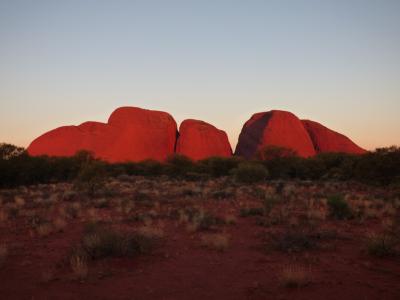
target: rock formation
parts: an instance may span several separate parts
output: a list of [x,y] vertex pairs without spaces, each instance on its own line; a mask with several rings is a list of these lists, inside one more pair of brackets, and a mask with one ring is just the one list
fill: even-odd
[[[36,138],[29,146],[27,150],[30,155],[71,156],[82,149],[92,152],[94,156],[109,162],[123,162],[130,161],[135,162],[150,159],[161,161],[165,161],[168,156],[175,153],[184,155],[194,160],[198,160],[213,156],[228,157],[232,155],[232,150],[225,132],[205,122],[196,120],[184,120],[180,126],[180,131],[178,135],[176,122],[171,115],[165,112],[149,110],[132,107],[122,107],[117,109],[111,114],[107,123],[93,122],[86,122],[76,126],[63,126],[50,131]],[[266,112],[256,113],[245,123],[240,134],[235,154],[247,158],[255,158],[264,147],[275,146],[283,147],[292,150],[301,157],[309,157],[322,152],[341,152],[359,154],[366,152],[345,136],[327,128],[319,123],[307,120],[300,121],[294,114],[285,111],[274,110]]]
[[298,156],[307,157],[315,155],[314,147],[310,138],[301,121],[293,114],[289,112],[276,110],[272,110],[272,111],[257,113],[252,116],[244,125],[240,134],[238,143],[236,149],[235,154],[248,158],[252,158],[256,156],[259,150],[270,145],[283,147],[291,149],[295,151]]
[[155,111],[131,107],[122,107],[115,110],[111,115],[107,123],[91,122],[86,122],[78,126],[65,126],[55,129],[44,134],[33,141],[30,145],[27,150],[30,155],[71,156],[80,150],[85,150],[93,152],[95,156],[110,162],[139,161],[147,159],[152,159],[162,161],[168,156],[174,153],[177,133],[177,126],[175,121],[172,116],[165,112]]
[[326,127],[319,123],[313,121],[307,120],[302,120],[303,125],[308,132],[313,143],[315,149],[317,153],[330,152],[339,152],[357,154],[361,154],[367,152],[353,142],[347,137]]
[[182,122],[179,129],[179,136],[177,141],[176,152],[178,154],[184,155],[194,160],[198,160],[213,156],[228,157],[232,155],[232,151],[228,139],[227,134],[223,131],[205,122],[197,120],[188,119]]

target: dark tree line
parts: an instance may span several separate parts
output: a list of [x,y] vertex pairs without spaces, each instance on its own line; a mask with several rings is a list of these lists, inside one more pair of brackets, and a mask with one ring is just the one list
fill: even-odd
[[308,158],[301,158],[297,156],[290,150],[277,147],[268,147],[259,152],[258,159],[247,161],[238,157],[226,158],[215,157],[195,162],[186,157],[177,155],[170,157],[165,164],[150,160],[136,163],[124,163],[110,164],[96,159],[89,153],[84,151],[78,152],[74,157],[49,157],[45,156],[35,157],[29,156],[24,149],[8,144],[0,144],[0,187],[9,187],[42,183],[79,180],[86,180],[90,174],[96,175],[101,173],[105,176],[133,175],[150,176],[154,177],[163,175],[174,178],[183,178],[189,180],[200,180],[225,176],[231,176],[239,181],[248,182],[283,179],[318,180],[353,180],[375,185],[400,185],[400,148],[396,147],[380,148],[362,155],[353,155],[341,153],[327,153]]

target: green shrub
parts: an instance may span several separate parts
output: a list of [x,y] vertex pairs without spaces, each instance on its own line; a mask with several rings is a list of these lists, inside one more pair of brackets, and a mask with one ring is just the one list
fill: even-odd
[[185,178],[188,173],[192,173],[194,171],[194,167],[195,163],[189,158],[185,156],[181,155],[173,155],[167,158],[167,160],[166,171],[169,176],[177,178]]
[[88,194],[93,195],[99,189],[104,186],[104,182],[106,178],[105,164],[99,161],[91,161],[84,164],[78,174],[75,180],[75,186],[77,189],[86,191]]
[[236,158],[232,157],[228,158],[220,157],[212,157],[202,160],[198,163],[198,166],[201,172],[208,174],[213,177],[215,177],[228,176],[231,172],[232,170],[238,166],[239,162],[240,161]]
[[246,183],[255,183],[260,182],[266,179],[268,175],[268,171],[267,170],[263,165],[257,163],[243,162],[245,163],[240,163],[238,167],[232,171],[235,179],[237,182]]
[[327,203],[329,208],[330,216],[336,219],[342,220],[344,219],[348,219],[352,217],[352,212],[348,204],[344,199],[342,195],[335,195],[328,197]]

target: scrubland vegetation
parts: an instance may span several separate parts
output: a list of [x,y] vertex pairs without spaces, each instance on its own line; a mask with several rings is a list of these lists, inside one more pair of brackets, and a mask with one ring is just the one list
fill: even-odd
[[125,175],[146,176],[155,177],[164,176],[197,181],[228,176],[234,178],[237,182],[248,183],[262,182],[268,180],[330,180],[347,181],[352,180],[372,185],[400,185],[400,148],[396,147],[383,148],[361,155],[353,155],[341,153],[325,153],[309,158],[296,157],[293,152],[283,148],[269,146],[259,152],[259,159],[247,161],[237,157],[227,158],[221,158],[215,157],[196,162],[179,155],[171,156],[165,164],[152,160],[135,163],[124,163],[110,164],[94,159],[90,153],[84,151],[78,152],[74,157],[31,157],[25,153],[24,149],[8,144],[0,144],[0,185],[4,187],[75,180],[77,185],[84,183],[89,191],[93,192],[101,182],[101,178]]
[[3,144],[0,168],[0,281],[0,293],[6,298],[66,298],[161,299],[207,298],[216,299],[314,298],[335,299],[374,298],[395,299],[400,296],[399,278],[400,270],[400,223],[399,148],[382,149],[360,156],[329,154],[303,160],[293,156],[268,155],[270,148],[260,160],[248,161],[237,159],[211,158],[197,163],[180,156],[171,157],[165,165],[153,161],[111,165],[94,159],[87,153],[82,152],[71,158],[28,157],[22,149]]

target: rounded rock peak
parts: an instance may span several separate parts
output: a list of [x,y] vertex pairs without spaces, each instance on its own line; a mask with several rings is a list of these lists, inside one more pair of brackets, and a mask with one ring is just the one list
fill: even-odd
[[136,107],[130,107],[126,106],[124,107],[120,107],[113,111],[110,116],[108,120],[108,124],[113,125],[122,125],[134,123],[140,123],[144,121],[147,122],[152,122],[153,124],[158,121],[163,122],[172,122],[176,123],[173,117],[169,113],[161,111],[145,109]]
[[245,123],[239,136],[239,140],[236,149],[235,154],[249,158],[255,158],[263,148],[269,146],[277,146],[292,149],[300,156],[307,157],[315,155],[314,147],[308,134],[299,118],[291,112],[280,110],[270,110],[272,111],[261,112],[253,114],[251,118]]
[[227,134],[223,131],[208,123],[200,120],[191,119],[187,119],[181,122],[179,129],[179,136],[177,141],[176,152],[178,154],[184,155],[194,160],[199,160],[214,156],[229,157],[232,155],[232,150],[228,140]]

